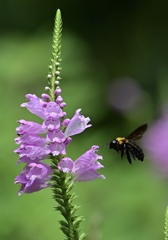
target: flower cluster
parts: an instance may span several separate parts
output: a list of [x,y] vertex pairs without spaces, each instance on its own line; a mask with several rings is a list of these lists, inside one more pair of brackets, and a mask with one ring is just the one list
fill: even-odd
[[26,107],[29,111],[39,117],[43,120],[42,124],[30,121],[23,120],[19,120],[20,126],[16,129],[18,137],[15,140],[17,144],[21,144],[15,151],[19,156],[18,163],[24,162],[26,165],[20,175],[16,177],[15,182],[17,184],[22,184],[18,194],[35,192],[50,186],[49,181],[53,171],[50,165],[43,162],[44,159],[51,158],[59,155],[63,156],[58,166],[58,169],[64,172],[69,172],[76,178],[73,180],[84,181],[90,181],[100,177],[104,178],[104,176],[99,174],[96,170],[103,167],[97,160],[103,158],[95,153],[98,149],[98,146],[94,146],[75,161],[74,162],[69,158],[66,157],[66,148],[72,140],[71,136],[80,133],[92,125],[87,123],[91,120],[87,117],[85,118],[81,113],[81,109],[77,110],[71,120],[64,117],[67,115],[63,110],[66,105],[61,96],[60,97],[61,90],[58,86],[55,92],[57,97],[55,102],[51,101],[49,95],[45,94],[40,98],[33,94],[27,94],[26,98],[30,101],[21,105],[22,107]]

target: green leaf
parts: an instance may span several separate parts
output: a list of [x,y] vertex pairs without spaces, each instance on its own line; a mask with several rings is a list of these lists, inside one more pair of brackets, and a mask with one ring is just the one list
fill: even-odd
[[168,205],[166,209],[165,219],[164,230],[165,240],[168,240]]

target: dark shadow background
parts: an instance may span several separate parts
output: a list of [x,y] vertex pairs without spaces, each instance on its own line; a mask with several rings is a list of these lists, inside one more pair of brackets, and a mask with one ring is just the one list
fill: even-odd
[[[13,140],[16,136],[15,130],[18,119],[32,120],[34,116],[18,106],[25,101],[24,94],[29,93],[42,94],[47,83],[46,78],[48,71],[47,67],[50,63],[53,25],[56,9],[61,9],[63,19],[62,72],[62,87],[64,99],[67,103],[67,117],[72,117],[77,108],[81,108],[84,115],[90,117],[93,127],[88,129],[83,133],[74,137],[73,141],[68,150],[69,156],[75,159],[95,144],[102,146],[117,136],[125,136],[140,125],[147,122],[149,125],[157,119],[163,106],[167,103],[168,81],[168,1],[162,1],[81,1],[69,1],[65,0],[55,1],[21,1],[3,0],[0,4],[0,71],[1,129],[0,208],[0,238],[5,240],[10,239],[38,240],[49,239],[63,239],[58,222],[61,218],[58,213],[53,211],[54,204],[50,189],[36,193],[19,197],[17,195],[18,187],[13,184],[13,180],[23,167],[23,165],[16,166],[17,156],[12,153],[16,146]],[[75,187],[76,192],[79,197],[76,201],[82,206],[79,211],[86,219],[82,226],[85,231],[90,232],[88,240],[112,239],[127,240],[147,240],[151,239],[158,240],[163,239],[163,229],[164,215],[167,203],[167,180],[159,175],[150,158],[146,155],[144,163],[134,161],[132,166],[125,160],[121,161],[119,155],[107,147],[100,150],[104,158],[103,163],[106,167],[101,172],[106,176],[106,180],[99,180],[88,183],[77,183]],[[135,90],[131,93],[129,86],[135,85]],[[120,86],[113,88],[116,83]]]

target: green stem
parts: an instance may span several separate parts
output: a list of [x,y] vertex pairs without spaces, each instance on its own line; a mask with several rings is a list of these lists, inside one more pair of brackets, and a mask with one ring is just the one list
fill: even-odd
[[77,217],[75,213],[79,206],[71,204],[76,196],[74,195],[76,194],[71,194],[70,192],[73,186],[72,178],[71,177],[67,177],[67,174],[62,172],[58,170],[57,166],[59,161],[60,156],[59,158],[54,158],[53,161],[53,165],[54,173],[52,179],[53,184],[52,185],[54,196],[54,198],[58,205],[56,208],[62,215],[65,219],[60,221],[61,229],[66,236],[68,240],[79,240],[85,239],[85,234],[80,234],[79,230],[79,226],[81,222],[83,219],[83,217]]

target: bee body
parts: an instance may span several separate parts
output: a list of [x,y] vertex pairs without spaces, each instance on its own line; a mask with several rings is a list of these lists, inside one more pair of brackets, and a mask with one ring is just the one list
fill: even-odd
[[110,149],[114,149],[115,150],[119,153],[121,154],[121,159],[125,156],[130,164],[132,164],[131,157],[135,160],[137,159],[141,161],[145,160],[144,159],[144,154],[142,150],[135,142],[136,140],[140,139],[143,135],[147,128],[147,124],[144,124],[131,133],[131,134],[124,138],[125,137],[118,137],[110,142],[109,145]]

